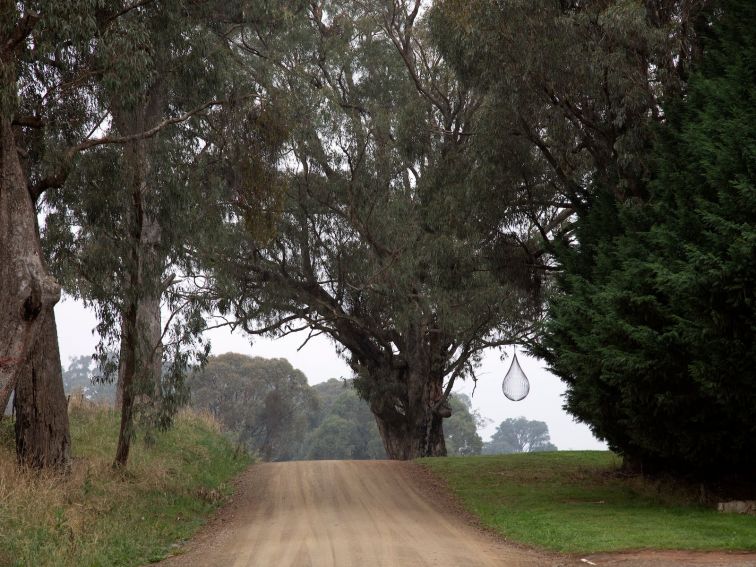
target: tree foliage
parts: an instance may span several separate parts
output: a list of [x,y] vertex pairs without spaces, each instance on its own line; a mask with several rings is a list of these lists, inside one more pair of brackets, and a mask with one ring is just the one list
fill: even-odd
[[87,88],[75,79],[90,71],[88,56],[99,3],[83,0],[64,3],[2,1],[0,5],[0,167],[0,348],[0,407],[4,407],[15,388],[17,454],[20,462],[37,467],[66,467],[68,462],[70,442],[53,307],[60,297],[60,286],[50,274],[41,252],[36,208],[38,199],[45,189],[60,182],[61,160],[54,159],[63,153],[69,163],[82,148],[80,144],[92,127],[93,115],[87,101]]
[[[492,193],[492,204],[519,175],[517,195],[541,238],[530,242],[548,256],[547,262],[558,274],[542,344],[530,344],[568,384],[567,408],[625,456],[650,468],[694,470],[732,470],[750,466],[752,426],[745,416],[753,398],[751,342],[752,248],[749,228],[753,223],[751,141],[752,137],[753,37],[746,31],[754,18],[747,4],[669,1],[640,2],[466,2],[447,0],[436,5],[432,20],[440,46],[466,83],[482,89],[486,96],[482,109],[491,128],[480,130],[481,153],[488,161],[490,179],[504,189]],[[537,218],[538,206],[552,210],[551,222]],[[712,34],[712,21],[728,27]]]
[[[485,163],[492,214],[500,214],[496,201],[518,205],[533,232],[548,242],[569,229],[570,212],[580,217],[598,192],[610,190],[618,200],[645,197],[644,177],[648,169],[648,145],[651,125],[661,120],[660,100],[681,90],[696,48],[697,24],[703,3],[674,0],[588,2],[539,0],[480,1],[444,0],[435,4],[431,19],[436,40],[465,83],[485,94],[481,110],[485,117],[473,138]],[[543,246],[536,238],[530,245]]]
[[[98,148],[84,157],[59,191],[49,191],[46,198],[47,212],[44,239],[52,268],[67,291],[95,308],[101,340],[97,353],[107,378],[118,371],[118,404],[122,406],[122,430],[115,462],[125,464],[135,415],[147,426],[167,427],[185,395],[183,380],[195,358],[206,356],[199,333],[203,326],[201,298],[191,297],[180,274],[194,260],[189,253],[205,231],[212,229],[211,217],[197,203],[213,199],[191,182],[192,166],[198,157],[201,135],[214,108],[233,97],[239,86],[231,77],[232,62],[222,32],[230,25],[220,3],[210,0],[188,4],[183,0],[162,0],[134,6],[126,2],[112,2],[118,17],[99,18],[90,58],[100,70],[90,81],[90,102],[101,116],[98,127],[106,137],[126,139],[125,143]],[[170,313],[164,328],[161,322],[161,309]]]
[[67,395],[81,394],[85,399],[98,403],[112,405],[115,400],[115,384],[104,382],[98,366],[91,356],[83,355],[71,359],[67,368],[62,374],[64,389]]
[[386,455],[374,417],[365,401],[360,399],[351,380],[346,381],[332,379],[326,382],[312,386],[313,391],[320,401],[320,410],[316,427],[308,433],[304,443],[300,458],[317,460],[328,459],[384,459]]
[[567,408],[631,462],[648,470],[660,469],[710,474],[751,471],[756,467],[752,410],[756,403],[754,282],[756,278],[756,194],[753,187],[756,168],[756,87],[756,10],[753,3],[736,0],[723,2],[712,14],[704,36],[702,60],[694,67],[684,97],[665,103],[665,121],[653,153],[656,162],[648,188],[650,195],[648,205],[602,200],[578,223],[578,245],[564,250],[565,272],[560,281],[563,293],[553,300],[542,351],[553,370],[568,383]]
[[[318,0],[203,0],[0,2],[0,407],[15,389],[19,460],[38,466],[66,464],[69,444],[53,307],[64,289],[94,306],[99,317],[100,361],[107,371],[117,341],[122,421],[116,464],[126,464],[136,407],[151,425],[166,426],[185,394],[183,375],[209,352],[200,339],[208,312],[252,334],[279,336],[305,329],[330,338],[355,373],[343,392],[330,382],[313,390],[288,363],[223,355],[194,377],[195,403],[228,417],[228,426],[266,459],[411,457],[480,452],[479,419],[465,398],[451,395],[456,380],[472,377],[485,349],[521,342],[542,356],[568,385],[567,408],[630,460],[651,468],[747,472],[753,469],[754,341],[754,7],[744,0],[555,1],[551,0]],[[521,419],[502,422],[494,444],[514,451],[549,446],[542,424]],[[91,368],[79,359],[67,376],[81,380]],[[545,297],[549,297],[548,320],[537,338]]]

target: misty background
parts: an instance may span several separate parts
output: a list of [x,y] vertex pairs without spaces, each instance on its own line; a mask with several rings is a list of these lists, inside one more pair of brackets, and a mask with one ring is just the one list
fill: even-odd
[[[548,426],[551,440],[560,450],[605,450],[607,445],[594,437],[587,426],[577,422],[562,409],[565,385],[545,369],[542,362],[518,350],[518,360],[530,383],[530,393],[523,401],[513,402],[505,398],[501,390],[501,383],[511,363],[513,348],[508,347],[502,351],[494,349],[487,351],[477,372],[478,380],[476,385],[471,380],[457,382],[453,391],[467,394],[472,399],[472,408],[489,421],[478,431],[484,441],[489,440],[499,423],[508,418],[523,416],[530,420],[544,421]],[[241,331],[233,333],[226,328],[210,330],[206,335],[212,346],[211,355],[218,355],[230,352],[267,358],[284,358],[307,376],[310,386],[334,378],[351,378],[353,373],[345,361],[338,356],[331,342],[323,337],[314,337],[300,349],[307,337],[306,331],[276,339],[257,337],[250,343],[250,337]],[[99,339],[93,331],[97,322],[94,313],[79,301],[65,296],[55,308],[58,325],[61,359],[65,369],[73,357],[92,354]]]

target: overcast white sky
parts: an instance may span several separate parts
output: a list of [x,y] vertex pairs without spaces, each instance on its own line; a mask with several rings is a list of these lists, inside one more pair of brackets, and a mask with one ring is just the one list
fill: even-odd
[[[478,372],[479,380],[472,400],[474,408],[491,423],[481,431],[482,438],[488,439],[498,424],[506,418],[524,416],[529,419],[545,421],[548,425],[552,441],[559,449],[606,449],[605,445],[594,437],[585,425],[576,423],[562,408],[564,387],[561,381],[546,371],[540,361],[518,352],[519,363],[531,382],[530,393],[524,401],[511,402],[502,395],[501,383],[510,365],[512,349],[510,347],[506,361],[500,360],[500,352],[496,350],[487,353]],[[231,334],[227,329],[218,329],[209,332],[213,354],[232,352],[269,358],[285,358],[306,375],[311,385],[333,378],[350,377],[351,371],[342,359],[338,357],[330,341],[322,337],[312,338],[302,350],[297,350],[308,335],[302,333],[274,340],[256,337],[252,343],[242,332]],[[63,366],[67,366],[72,357],[92,354],[98,339],[92,331],[96,324],[95,315],[80,303],[65,296],[56,307],[56,313]],[[472,383],[461,383],[454,387],[456,391],[472,394]]]

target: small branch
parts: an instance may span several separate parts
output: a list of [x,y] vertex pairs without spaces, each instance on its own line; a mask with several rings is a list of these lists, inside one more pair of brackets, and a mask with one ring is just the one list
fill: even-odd
[[242,320],[241,325],[245,332],[254,335],[264,335],[278,330],[285,324],[302,318],[297,314],[282,318],[282,319],[264,327],[250,327],[246,317]]
[[563,210],[543,228],[544,232],[548,233],[559,227],[562,223],[570,218],[575,212],[574,208],[568,207]]
[[66,158],[72,158],[78,153],[97,146],[109,144],[124,144],[139,140],[148,139],[153,137],[168,126],[183,122],[202,111],[208,108],[222,105],[226,101],[214,100],[205,103],[181,115],[171,118],[166,119],[146,131],[126,136],[115,137],[107,136],[86,140],[68,149],[65,153]]
[[322,332],[324,331],[314,332],[316,331],[312,328],[308,334],[308,336],[302,344],[297,348],[297,352],[301,351],[312,338],[319,336],[325,333]]
[[141,0],[126,6],[119,11],[113,14],[108,16],[104,23],[106,25],[115,20],[125,15],[134,10],[152,3],[156,0]]
[[155,354],[160,346],[164,346],[163,341],[170,329],[170,326],[175,317],[188,305],[191,303],[191,300],[186,300],[183,304],[172,310],[171,314],[165,324],[163,330],[159,339],[153,348],[150,354],[150,358],[154,357]]

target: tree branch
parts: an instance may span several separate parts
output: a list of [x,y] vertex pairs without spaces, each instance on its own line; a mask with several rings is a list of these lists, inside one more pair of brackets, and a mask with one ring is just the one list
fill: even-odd
[[184,122],[195,115],[209,108],[222,105],[228,101],[212,100],[180,115],[163,120],[148,130],[127,136],[105,136],[97,138],[90,138],[68,148],[63,154],[63,158],[59,167],[54,173],[40,180],[30,188],[30,193],[34,202],[48,189],[62,187],[70,173],[73,161],[77,154],[92,148],[104,145],[125,144],[139,140],[152,138],[168,126]]
[[38,116],[34,115],[25,115],[21,116],[16,116],[13,118],[12,125],[14,126],[18,126],[34,128],[41,128],[45,126],[45,122]]

